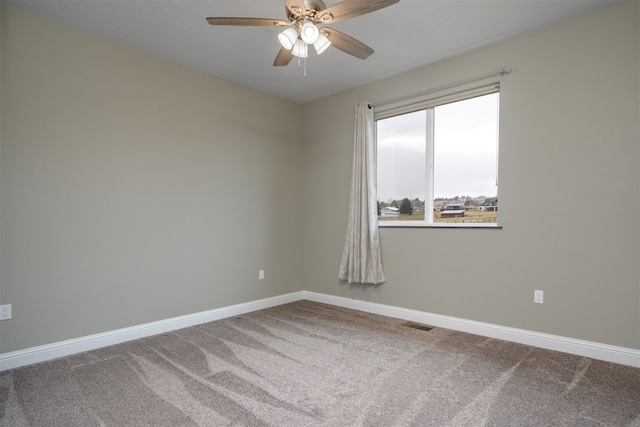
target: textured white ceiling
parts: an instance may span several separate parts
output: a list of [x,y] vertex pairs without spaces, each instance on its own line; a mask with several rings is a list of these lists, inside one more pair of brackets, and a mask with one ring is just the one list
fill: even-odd
[[[230,16],[287,19],[283,0],[0,0],[1,3],[131,47],[157,55],[232,81],[303,104],[367,83],[391,76],[566,19],[620,1],[616,0],[402,0],[397,4],[375,12],[331,25],[373,48],[376,52],[366,60],[355,58],[332,47],[319,57],[311,48],[307,64],[307,77],[298,68],[296,58],[287,67],[272,67],[273,61],[280,48],[275,27],[233,27],[208,25],[205,18],[209,16]],[[324,0],[328,7],[339,0]]]

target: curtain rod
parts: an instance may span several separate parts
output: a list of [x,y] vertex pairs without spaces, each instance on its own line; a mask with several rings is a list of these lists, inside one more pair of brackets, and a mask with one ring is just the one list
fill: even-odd
[[373,104],[368,104],[369,109],[378,106],[378,107],[426,95],[436,92],[448,89],[477,81],[483,80],[491,77],[498,76],[503,77],[513,71],[512,68],[507,66],[495,71],[471,78],[453,83],[448,84],[417,93],[410,94]]

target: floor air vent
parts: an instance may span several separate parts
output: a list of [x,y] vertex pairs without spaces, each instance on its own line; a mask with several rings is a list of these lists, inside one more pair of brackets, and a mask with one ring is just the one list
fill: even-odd
[[417,323],[411,322],[406,322],[401,324],[401,326],[417,329],[425,331],[429,331],[433,329],[433,327]]

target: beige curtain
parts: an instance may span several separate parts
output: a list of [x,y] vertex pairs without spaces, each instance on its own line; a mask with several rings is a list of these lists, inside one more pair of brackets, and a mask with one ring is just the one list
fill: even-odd
[[353,167],[352,175],[350,204],[347,230],[344,249],[338,277],[350,283],[358,283],[379,284],[385,282],[382,264],[378,228],[376,189],[376,157],[374,120],[373,111],[367,102],[359,102],[356,107],[355,121]]

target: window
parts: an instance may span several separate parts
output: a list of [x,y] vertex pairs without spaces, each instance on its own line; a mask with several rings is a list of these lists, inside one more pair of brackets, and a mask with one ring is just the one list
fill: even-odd
[[494,85],[399,107],[376,113],[378,215],[380,226],[496,226],[498,215],[497,179],[499,101],[499,86]]

